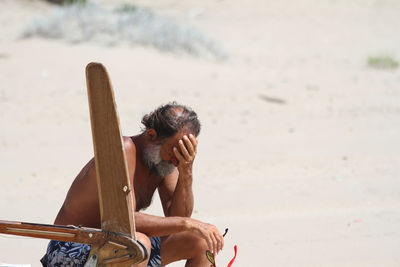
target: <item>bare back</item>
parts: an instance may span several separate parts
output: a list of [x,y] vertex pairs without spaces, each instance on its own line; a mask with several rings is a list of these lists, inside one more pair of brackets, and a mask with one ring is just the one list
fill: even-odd
[[[54,224],[63,225],[71,225],[97,228],[101,228],[100,223],[100,213],[96,174],[95,163],[94,158],[85,165],[73,182],[68,192],[65,200],[55,220]],[[136,147],[133,138],[124,137],[124,146],[128,165],[129,175],[131,182],[134,186],[136,202],[136,211],[146,208],[150,205],[154,192],[161,183],[162,179],[150,173],[141,160],[140,151],[136,151]]]
[[84,167],[73,182],[67,194],[65,201],[58,214],[54,223],[61,225],[74,225],[79,226],[79,225],[96,228],[100,228],[100,214],[95,167],[94,159],[91,159]]

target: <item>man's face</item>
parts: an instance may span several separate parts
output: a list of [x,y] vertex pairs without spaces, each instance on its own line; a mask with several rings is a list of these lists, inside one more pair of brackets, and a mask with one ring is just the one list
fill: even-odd
[[181,141],[184,135],[190,135],[186,132],[177,132],[174,136],[160,140],[153,141],[148,143],[144,149],[143,156],[145,162],[150,171],[162,177],[164,177],[171,173],[174,169],[179,163],[178,159],[174,156],[173,148],[176,147],[180,151],[178,143],[180,139]]
[[175,155],[172,148],[176,147],[180,153],[179,142],[181,140],[183,140],[184,135],[189,136],[190,133],[186,131],[180,131],[173,136],[162,140],[161,144],[160,153],[162,160],[165,160],[173,164],[175,167],[178,166],[179,162]]
[[149,143],[151,144],[147,144],[143,151],[143,158],[145,163],[150,171],[151,172],[161,177],[165,177],[171,173],[175,167],[173,164],[168,161],[164,160],[162,160],[160,150],[161,152],[161,144],[155,144]]

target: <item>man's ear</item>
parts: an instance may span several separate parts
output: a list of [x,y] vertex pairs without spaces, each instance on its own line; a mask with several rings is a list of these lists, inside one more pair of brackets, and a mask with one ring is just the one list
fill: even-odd
[[146,137],[147,141],[152,142],[156,141],[158,137],[157,132],[153,129],[148,129],[146,132]]

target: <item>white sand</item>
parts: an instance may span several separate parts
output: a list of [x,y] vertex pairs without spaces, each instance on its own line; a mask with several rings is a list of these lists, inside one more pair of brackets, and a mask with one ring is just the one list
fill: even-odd
[[[366,1],[313,1],[309,0],[283,1],[134,1],[137,5],[148,6],[158,13],[194,25],[222,45],[231,58],[227,62],[163,52],[149,47],[123,45],[110,48],[93,43],[71,44],[65,41],[34,38],[20,41],[16,38],[34,15],[51,11],[51,6],[36,0],[3,0],[0,9],[0,192],[0,219],[45,223],[52,223],[72,181],[83,165],[93,155],[84,74],[85,65],[92,60],[105,63],[111,76],[115,91],[123,133],[131,136],[139,131],[141,116],[160,104],[173,100],[192,106],[198,112],[203,125],[198,158],[195,169],[195,217],[217,225],[222,230],[229,226],[225,249],[217,259],[218,266],[225,266],[233,254],[233,245],[238,244],[238,257],[234,266],[400,266],[400,170],[400,70],[378,70],[367,67],[367,57],[388,54],[400,61],[400,2],[394,0]],[[0,235],[0,262],[37,266],[48,241]],[[161,214],[159,203],[156,197],[150,213]],[[268,97],[281,99],[283,103],[267,101]],[[183,266],[182,262],[170,266]]]

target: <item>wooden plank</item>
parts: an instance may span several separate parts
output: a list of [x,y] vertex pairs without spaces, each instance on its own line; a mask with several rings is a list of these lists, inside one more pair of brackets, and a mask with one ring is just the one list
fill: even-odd
[[70,242],[85,243],[91,245],[91,255],[96,254],[98,266],[117,267],[131,266],[133,264],[137,264],[147,257],[148,253],[145,247],[135,240],[131,238],[131,236],[113,232],[103,231],[99,229],[83,227],[68,226],[41,224],[0,220],[0,233],[6,234],[33,237],[36,238],[43,238],[61,241]]
[[54,225],[31,223],[24,222],[6,221],[0,220],[0,233],[5,234],[24,236],[36,238],[40,238],[49,239],[68,242],[73,242],[84,243],[96,246],[100,246],[106,242],[108,237],[107,234],[99,229],[83,227],[68,226]]
[[113,91],[108,74],[104,66],[99,63],[90,63],[86,68],[86,77],[93,138],[98,189],[99,194],[101,221],[101,226],[102,230],[109,231],[131,235],[135,240],[135,228],[133,212],[134,202],[134,193],[130,184],[122,137],[120,132],[119,121]]

